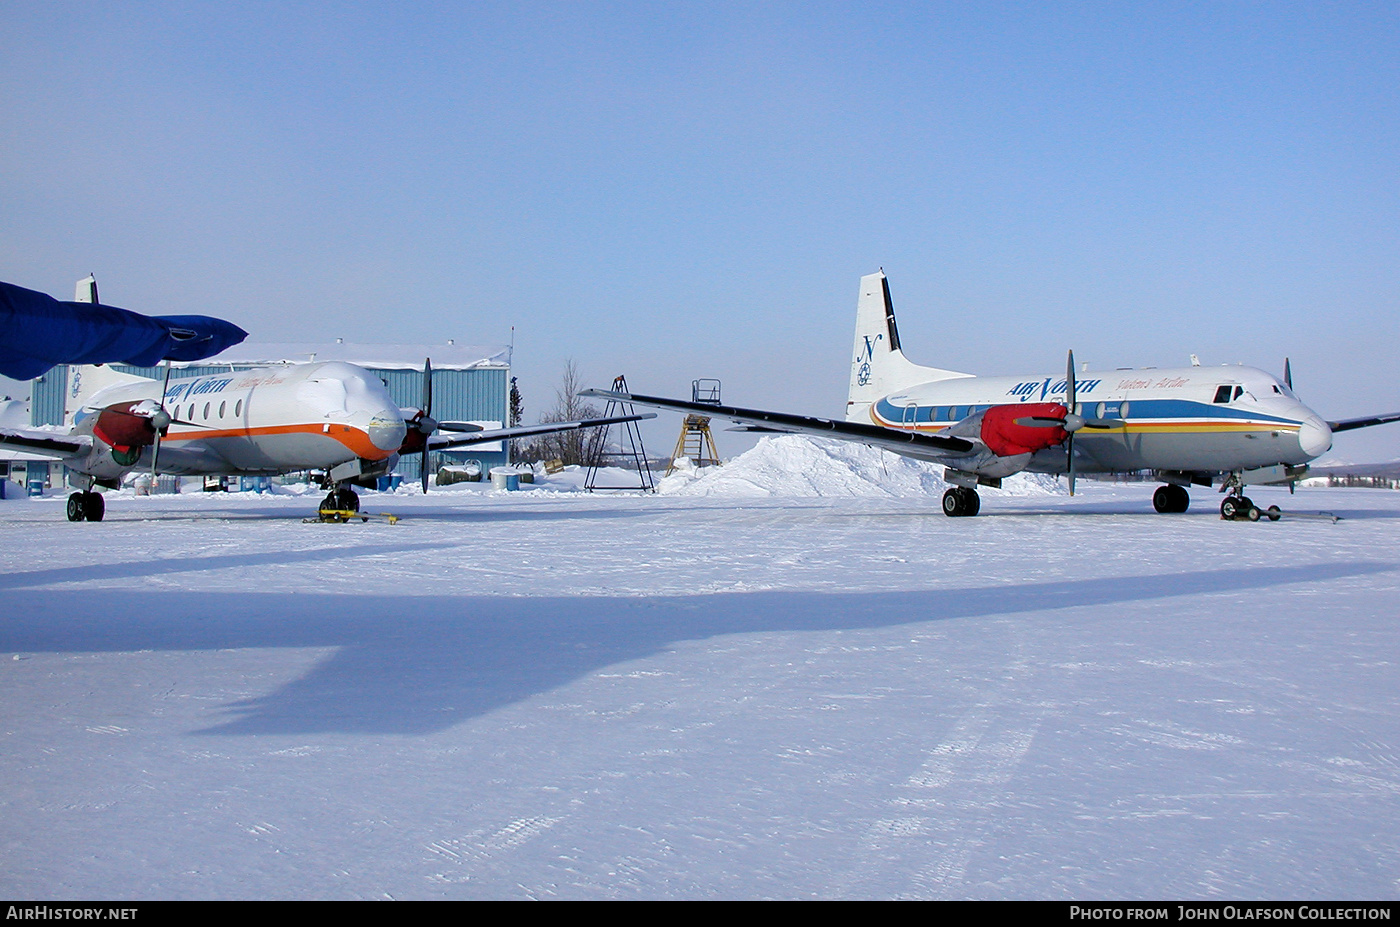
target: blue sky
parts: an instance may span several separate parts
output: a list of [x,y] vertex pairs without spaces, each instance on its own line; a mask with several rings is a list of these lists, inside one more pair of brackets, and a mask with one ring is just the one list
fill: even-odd
[[[858,276],[885,267],[913,360],[985,374],[1058,371],[1068,348],[1096,367],[1242,362],[1275,370],[1291,355],[1300,394],[1329,418],[1400,408],[1395,308],[1400,304],[1400,7],[1392,3],[841,3],[0,3],[0,278],[66,298],[76,278],[95,271],[107,302],[149,313],[207,312],[241,323],[255,339],[504,343],[515,326],[516,366],[531,419],[546,407],[567,357],[597,386],[624,371],[635,390],[684,396],[693,377],[722,377],[728,402],[825,415],[842,414]],[[1400,458],[1400,425],[1338,438],[1339,456]]]

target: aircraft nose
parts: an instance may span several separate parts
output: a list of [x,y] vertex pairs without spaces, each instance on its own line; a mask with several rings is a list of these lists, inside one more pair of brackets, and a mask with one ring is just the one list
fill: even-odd
[[371,443],[380,450],[391,451],[397,450],[402,446],[406,433],[406,428],[402,415],[397,408],[380,410],[372,416],[367,431]]
[[1311,415],[1304,419],[1300,427],[1298,437],[1301,450],[1311,459],[1320,456],[1332,447],[1332,431],[1326,422],[1316,415]]

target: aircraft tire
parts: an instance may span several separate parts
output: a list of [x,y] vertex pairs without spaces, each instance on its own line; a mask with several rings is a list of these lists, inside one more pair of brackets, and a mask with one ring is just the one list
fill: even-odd
[[345,511],[358,512],[360,507],[360,501],[358,496],[351,488],[344,487],[335,491],[339,508]]
[[1228,496],[1222,501],[1220,510],[1222,519],[1229,520],[1233,520],[1237,518],[1243,508],[1242,500],[1234,496]]
[[1160,513],[1183,513],[1187,511],[1190,500],[1189,493],[1183,488],[1174,484],[1168,484],[1158,488],[1153,494],[1153,502],[1155,510]]
[[81,505],[85,519],[91,522],[99,522],[103,520],[105,513],[105,503],[103,495],[94,491],[89,491],[81,494]]
[[333,491],[328,494],[319,507],[318,514],[322,521],[335,522],[340,522],[345,519],[339,514],[340,508],[337,492]]
[[1256,522],[1260,520],[1261,514],[1260,510],[1251,504],[1245,511],[1245,517],[1252,522]]
[[1275,505],[1271,505],[1264,513],[1270,521],[1278,521],[1281,517],[1282,513],[1279,507]]
[[67,519],[71,522],[79,522],[86,520],[86,508],[83,503],[83,493],[74,492],[68,497],[66,509]]
[[975,490],[959,487],[954,487],[947,490],[942,499],[942,507],[945,515],[952,517],[963,517],[976,515],[980,509],[980,498]]

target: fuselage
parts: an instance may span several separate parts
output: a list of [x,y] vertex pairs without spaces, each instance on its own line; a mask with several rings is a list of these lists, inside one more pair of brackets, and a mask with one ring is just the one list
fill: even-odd
[[[158,464],[161,472],[188,474],[262,474],[332,468],[357,458],[370,463],[387,461],[402,445],[406,429],[401,412],[377,377],[360,367],[338,362],[275,366],[170,381],[162,405],[174,420],[162,440]],[[92,433],[104,410],[143,400],[162,401],[162,382],[152,380],[112,386],[93,395],[74,419],[76,431]],[[86,460],[68,464],[97,477],[116,478],[128,471],[150,466],[150,446],[142,447],[136,461],[99,442]]]
[[[1171,369],[1130,369],[1076,373],[1076,412],[1086,417],[1116,421],[1115,427],[1080,429],[1074,439],[1075,468],[1080,472],[1110,472],[1148,469],[1212,473],[1271,466],[1305,464],[1329,450],[1332,434],[1325,420],[1300,402],[1284,382],[1260,369],[1240,366],[1191,367]],[[936,434],[991,406],[1067,402],[1067,382],[1064,374],[1038,377],[955,377],[919,384],[870,403],[869,420],[885,427]],[[1067,465],[1065,450],[1054,446],[1035,453],[1027,468],[1039,472],[1063,472]]]

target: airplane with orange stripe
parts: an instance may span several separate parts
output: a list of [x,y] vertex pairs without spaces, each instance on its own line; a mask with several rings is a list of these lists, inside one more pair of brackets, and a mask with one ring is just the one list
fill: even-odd
[[1327,421],[1295,397],[1288,361],[1282,379],[1255,368],[1235,366],[1077,372],[1071,351],[1063,376],[985,377],[913,364],[902,352],[887,280],[883,271],[862,277],[845,421],[599,390],[585,391],[586,395],[738,421],[746,430],[801,433],[867,444],[946,466],[943,511],[950,516],[976,515],[980,508],[977,486],[999,487],[1002,479],[1022,471],[1067,475],[1072,495],[1077,474],[1150,471],[1163,482],[1152,498],[1158,512],[1185,512],[1189,504],[1188,486],[1221,484],[1223,518],[1278,518],[1275,506],[1262,513],[1244,494],[1245,485],[1294,483],[1307,473],[1307,464],[1331,448],[1333,433],[1400,420],[1400,412],[1340,421]]
[[[363,368],[341,361],[282,365],[171,380],[168,366],[164,382],[96,367],[75,367],[75,412],[67,429],[0,428],[0,443],[30,455],[62,462],[85,488],[69,496],[67,514],[71,521],[101,521],[106,507],[98,488],[116,489],[130,472],[188,475],[268,475],[315,470],[325,471],[332,489],[321,507],[324,512],[358,511],[359,503],[353,485],[391,472],[400,456],[653,417],[655,413],[492,429],[468,422],[439,422],[431,417],[431,365],[425,363],[422,408],[399,408],[379,378]],[[427,470],[424,466],[423,489],[427,490]]]

